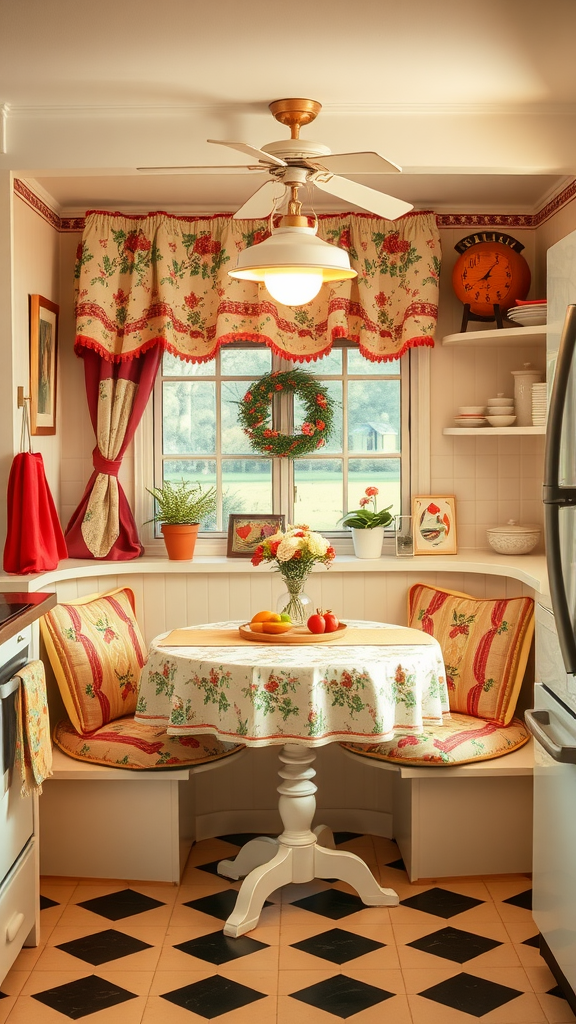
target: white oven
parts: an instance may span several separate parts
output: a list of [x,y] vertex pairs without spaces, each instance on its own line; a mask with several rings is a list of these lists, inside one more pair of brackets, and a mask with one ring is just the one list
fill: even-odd
[[0,913],[0,981],[8,971],[35,923],[34,842],[34,796],[21,796],[21,779],[14,766],[16,738],[16,718],[19,677],[14,674],[28,662],[31,643],[31,627],[27,626],[0,646]]

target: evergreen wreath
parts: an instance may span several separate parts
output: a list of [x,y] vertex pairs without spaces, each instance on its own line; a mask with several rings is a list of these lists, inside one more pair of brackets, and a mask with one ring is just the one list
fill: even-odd
[[[277,457],[298,458],[309,454],[324,445],[332,430],[334,411],[334,404],[326,389],[314,375],[301,369],[277,371],[260,378],[252,384],[239,405],[239,421],[250,441],[252,449],[262,454]],[[293,393],[300,398],[304,406],[305,416],[300,433],[289,435],[272,429],[271,405],[274,395],[282,392]]]

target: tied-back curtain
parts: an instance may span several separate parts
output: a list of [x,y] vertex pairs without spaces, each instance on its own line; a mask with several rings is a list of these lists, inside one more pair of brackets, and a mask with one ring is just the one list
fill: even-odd
[[69,556],[79,558],[107,558],[113,560],[125,560],[141,556],[143,552],[135,522],[126,497],[117,478],[124,453],[134,434],[150,395],[161,359],[161,347],[155,346],[139,358],[113,363],[94,351],[87,350],[83,352],[87,398],[91,420],[97,442],[93,452],[94,469],[80,503],[67,527],[66,538]]
[[323,287],[318,297],[306,306],[295,308],[279,305],[262,286],[228,277],[240,250],[264,240],[270,232],[266,221],[236,220],[229,216],[194,219],[159,213],[143,217],[89,212],[77,260],[77,350],[93,349],[113,361],[130,359],[156,345],[192,362],[212,359],[221,344],[236,340],[263,342],[279,354],[298,362],[313,360],[329,351],[333,341],[341,337],[355,341],[366,358],[377,361],[395,359],[412,346],[433,345],[437,313],[440,254],[439,234],[434,213],[412,213],[394,222],[359,213],[319,217],[319,236],[347,250],[359,278]]

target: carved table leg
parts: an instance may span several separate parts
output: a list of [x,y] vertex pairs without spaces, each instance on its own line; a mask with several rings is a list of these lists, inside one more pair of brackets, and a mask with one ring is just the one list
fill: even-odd
[[313,832],[311,827],[316,807],[313,763],[315,755],[312,749],[297,743],[286,743],[279,756],[282,766],[279,774],[282,781],[279,787],[279,811],[285,828],[277,840],[261,837],[251,841],[244,847],[233,861],[221,861],[217,873],[238,879],[248,870],[240,890],[234,911],[225,924],[224,933],[235,938],[256,927],[261,909],[266,898],[274,889],[289,882],[307,882],[316,877],[340,878],[355,887],[365,905],[378,906],[397,905],[398,897],[394,891],[380,887],[366,864],[354,854],[335,850],[332,832],[327,826],[319,825]]

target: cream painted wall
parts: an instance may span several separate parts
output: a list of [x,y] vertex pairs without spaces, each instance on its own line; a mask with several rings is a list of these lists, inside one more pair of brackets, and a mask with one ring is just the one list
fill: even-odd
[[[59,258],[60,240],[59,233],[16,195],[14,199],[13,221],[14,225],[13,273],[13,386],[12,403],[15,446],[19,443],[22,414],[16,403],[16,386],[23,386],[25,395],[29,395],[29,295],[38,294],[60,305],[59,286],[60,275]],[[58,371],[57,384],[57,429],[55,435],[35,436],[32,440],[33,450],[42,454],[48,483],[57,507],[60,503],[60,468],[62,448],[62,414],[63,400],[61,375]]]

